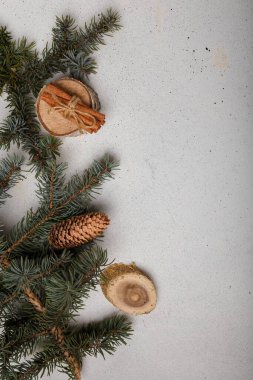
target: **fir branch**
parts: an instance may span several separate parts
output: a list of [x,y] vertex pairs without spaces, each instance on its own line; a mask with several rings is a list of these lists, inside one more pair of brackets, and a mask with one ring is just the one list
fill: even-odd
[[36,259],[36,261],[38,269],[38,273],[29,277],[29,282],[27,283],[31,286],[34,282],[39,282],[37,281],[42,280],[44,281],[48,279],[46,278],[61,268],[63,268],[71,263],[73,259],[74,253],[71,252],[67,250],[63,250],[61,254],[55,254],[51,249],[50,252],[46,255],[40,260],[40,257]]
[[6,47],[10,47],[12,41],[12,37],[10,32],[8,31],[6,26],[0,26],[0,48]]
[[1,297],[0,306],[0,315],[1,313],[1,312],[5,306],[6,305],[7,305],[15,300],[19,295],[17,292],[14,292],[9,294],[2,296],[4,295],[0,295],[3,297]]
[[8,289],[8,293],[0,303],[6,304],[8,299],[15,298],[15,294],[20,294],[24,288],[29,287],[33,289],[37,286],[42,284],[43,281],[46,281],[47,277],[62,268],[69,266],[74,254],[64,249],[61,254],[56,254],[50,249],[48,253],[42,256],[38,251],[36,257],[22,256],[11,260],[8,268],[2,272],[1,285],[3,289]]
[[68,73],[69,75],[78,80],[83,81],[85,82],[90,74],[92,73],[96,73],[96,70],[97,66],[95,60],[89,56],[85,55],[87,54],[83,52],[76,53],[75,51],[68,51],[64,56],[62,60],[62,62],[66,69],[65,69]]
[[90,201],[90,200],[94,198],[94,194],[97,194],[101,187],[101,184],[105,181],[113,178],[113,171],[118,168],[118,163],[112,159],[108,156],[104,156],[106,157],[100,161],[94,161],[94,162],[90,169],[84,171],[83,176],[76,175],[72,176],[71,180],[67,184],[64,189],[66,196],[65,200],[60,206],[61,212],[65,213],[65,215],[71,216],[80,213],[82,207],[85,205],[86,208]]
[[77,310],[82,307],[89,294],[90,290],[95,290],[97,284],[99,283],[100,277],[104,268],[107,264],[107,251],[95,245],[89,249],[83,249],[75,255],[75,260],[50,276],[45,284],[46,300],[45,307],[47,311],[47,318],[52,320],[57,324],[63,320],[75,317]]
[[18,117],[12,116],[8,116],[3,122],[1,125],[0,134],[0,145],[2,149],[9,150],[12,143],[16,143],[19,148],[23,139],[27,140],[27,135],[26,135],[29,131],[28,127],[27,126],[24,121]]
[[36,145],[32,145],[33,143],[29,145],[24,142],[23,146],[31,155],[31,165],[32,169],[36,170],[36,178],[45,171],[50,161],[54,161],[60,154],[59,149],[62,143],[60,140],[53,136],[44,136],[39,138]]
[[69,46],[73,46],[72,45],[75,41],[75,32],[76,28],[75,21],[70,15],[60,17],[56,17],[56,26],[52,29],[53,35],[53,49],[57,50],[61,52],[64,52],[69,49]]
[[104,357],[105,353],[113,354],[119,345],[123,344],[125,345],[127,340],[131,337],[133,331],[130,323],[126,317],[121,315],[115,315],[98,322],[94,322],[75,330],[71,330],[68,336],[66,333],[66,344],[69,350],[74,350],[74,352],[81,352],[82,355],[92,355],[96,357],[99,353]]
[[[63,251],[60,257],[52,253],[47,255],[41,260],[40,257],[36,258],[23,257],[11,260],[10,265],[3,273],[1,285],[3,289],[8,289],[8,291],[2,290],[1,311],[7,305],[23,293],[36,310],[44,313],[47,309],[46,316],[53,324],[57,324],[75,315],[74,313],[83,305],[84,298],[87,298],[90,290],[95,288],[99,281],[103,269],[107,264],[107,252],[96,245],[91,244],[90,248],[86,248],[74,253],[67,251]],[[45,288],[46,296],[46,302],[45,307],[42,303],[42,296],[35,293],[39,286]]]
[[17,298],[20,294],[20,293],[15,290],[9,288],[5,286],[4,281],[4,271],[1,271],[0,276],[0,319],[1,319],[4,313],[6,308],[10,308],[10,306]]
[[76,49],[83,51],[87,55],[88,55],[99,49],[99,45],[105,45],[104,36],[111,36],[111,34],[121,28],[120,21],[120,17],[117,11],[113,11],[110,7],[105,14],[101,13],[97,20],[94,16],[89,24],[85,24],[83,29],[79,28],[76,37]]
[[0,355],[0,361],[2,360],[1,356],[5,356],[5,360],[10,359],[18,361],[24,356],[32,354],[37,347],[41,344],[41,340],[50,334],[50,330],[46,328],[42,328],[38,322],[28,317],[18,318],[19,319],[14,318],[6,320],[3,326],[3,331],[0,337],[1,346]]
[[19,260],[12,260],[10,263],[10,267],[4,272],[3,281],[4,286],[9,289],[16,289],[20,291],[22,290],[29,280],[29,277],[36,274],[37,272],[37,268],[36,268],[34,260],[29,260],[26,258],[21,257]]
[[[76,27],[74,19],[69,16],[57,18],[53,34],[52,46],[44,49],[42,56],[24,38],[16,42],[6,28],[0,26],[0,92],[4,89],[7,94],[7,102],[10,113],[3,123],[0,130],[0,144],[3,149],[9,149],[11,144],[15,143],[30,155],[31,168],[36,170],[36,175],[39,181],[37,194],[41,200],[37,211],[29,210],[25,217],[16,225],[8,235],[0,238],[0,262],[2,266],[0,273],[0,322],[3,332],[0,338],[0,360],[1,380],[36,379],[46,372],[51,373],[56,366],[74,380],[80,379],[81,355],[94,355],[114,352],[118,345],[126,342],[131,332],[130,326],[126,321],[115,318],[86,326],[71,332],[69,321],[83,304],[90,291],[99,283],[102,270],[107,263],[107,252],[93,244],[71,251],[63,251],[56,255],[48,245],[48,233],[54,223],[86,211],[90,202],[104,181],[111,177],[116,164],[108,158],[94,164],[80,176],[75,174],[67,184],[64,175],[65,165],[56,163],[60,144],[59,140],[51,136],[41,137],[40,126],[36,116],[34,99],[47,79],[57,72],[66,73],[83,81],[96,70],[96,63],[89,55],[98,49],[99,45],[105,44],[105,36],[120,28],[118,13],[109,10],[80,29]],[[0,170],[0,204],[2,190],[6,199],[6,192],[15,181],[22,178],[21,172],[10,166],[10,171]],[[44,351],[35,354],[32,359],[19,364],[22,355],[32,354],[43,340]]]
[[4,27],[1,27],[0,33],[1,35],[0,40],[3,40],[3,44],[0,44],[0,93],[7,85],[7,88],[12,85],[16,83],[19,78],[19,74],[22,69],[24,64],[28,59],[32,59],[34,56],[34,47],[36,43],[32,42],[28,44],[26,38],[24,37],[17,41],[11,39],[10,35]]
[[13,319],[20,319],[20,316],[29,316],[30,320],[41,318],[35,310],[33,306],[28,302],[24,295],[21,295],[19,292],[18,297],[14,298],[14,300],[5,305],[4,306],[1,310],[0,317],[1,327],[3,327],[5,323],[6,320]]
[[27,299],[37,312],[42,313],[44,314],[46,310],[40,299],[30,288],[26,287],[24,287],[23,292]]
[[[110,36],[115,31],[119,30],[121,27],[119,23],[120,19],[119,14],[111,9],[107,9],[106,13],[101,13],[98,18],[93,17],[89,24],[85,24],[84,28],[77,28],[74,19],[68,15],[56,18],[56,26],[53,30],[53,39],[51,48],[46,47],[43,53],[43,64],[45,73],[47,78],[50,72],[52,74],[61,71],[66,71],[66,62],[73,70],[73,61],[76,68],[76,63],[79,68],[78,72],[84,77],[83,73],[94,72],[95,68],[95,62],[88,56],[93,52],[98,50],[100,45],[104,45],[105,41],[104,36]],[[69,55],[69,51],[73,51],[75,58],[73,59],[67,55]],[[77,71],[75,69],[72,74],[77,75]],[[77,55],[81,52],[80,56]]]
[[9,150],[11,143],[15,143],[19,146],[22,146],[23,150],[29,153],[32,167],[36,169],[38,175],[46,165],[49,160],[54,159],[59,155],[59,148],[61,144],[61,141],[52,136],[40,136],[40,126],[36,116],[34,100],[28,92],[27,94],[28,89],[24,86],[22,81],[18,84],[9,88],[7,99],[8,107],[11,110],[9,115],[2,124],[0,132],[0,146],[4,149]]
[[63,72],[65,69],[62,59],[67,52],[72,49],[75,44],[76,32],[75,20],[71,16],[67,15],[68,16],[56,17],[56,25],[51,32],[53,33],[52,40],[52,44],[51,48],[46,47],[42,54],[42,58],[41,65],[44,71],[45,79],[58,72]]
[[37,97],[39,91],[47,79],[58,72],[66,73],[82,81],[86,80],[88,75],[96,72],[96,64],[90,54],[98,49],[101,44],[105,44],[104,37],[119,29],[119,17],[118,13],[109,9],[105,14],[101,14],[97,19],[93,18],[83,29],[77,27],[73,18],[67,15],[56,19],[56,25],[53,29],[53,39],[51,47],[46,46],[41,57],[34,47],[34,43],[28,43],[24,37],[15,42],[5,27],[0,27],[0,94],[4,87],[8,95],[7,102],[11,112],[2,125],[0,132],[0,147],[9,150],[11,143],[15,143],[29,153],[32,166],[38,173],[44,170],[45,164],[48,160],[59,154],[59,147],[55,142],[53,150],[50,143],[45,145],[47,138],[40,137],[40,127],[35,112],[34,101],[30,93]]
[[46,167],[45,165],[43,172],[41,172],[37,186],[38,186],[38,190],[36,192],[42,206],[47,208],[49,210],[53,209],[55,205],[61,203],[64,196],[63,190],[65,185],[65,171],[67,167],[66,163],[57,164],[55,160],[47,161]]
[[22,253],[24,250],[28,252],[35,251],[42,243],[46,239],[50,229],[55,222],[65,219],[70,216],[77,215],[84,211],[92,198],[94,193],[98,190],[103,182],[107,179],[112,177],[112,172],[118,164],[108,157],[107,157],[99,162],[95,161],[92,167],[84,172],[82,176],[74,175],[72,178],[63,189],[64,196],[59,201],[52,209],[48,210],[48,201],[34,213],[31,209],[27,214],[13,229],[6,238],[6,243],[8,247],[5,251],[5,256],[8,256],[12,253]]
[[[61,329],[57,326],[56,326],[51,329],[51,333],[55,339],[62,352],[67,363],[70,367],[70,368],[75,380],[81,380],[81,363],[79,359],[79,354],[78,352],[77,356],[73,355],[70,350],[67,349],[65,343],[65,337]],[[69,368],[68,371],[69,373]]]
[[51,171],[51,174],[49,182],[49,209],[52,209],[54,204],[53,199],[54,201],[54,197],[55,191],[54,193],[55,186],[54,181],[55,183],[56,167],[54,166]]
[[35,354],[34,355],[32,360],[28,360],[20,365],[14,366],[15,380],[37,380],[40,376],[40,378],[45,374],[49,376],[53,371],[57,365],[61,362],[62,358],[62,354],[60,348],[51,348]]
[[34,51],[34,55],[32,58],[28,58],[26,62],[24,62],[22,73],[22,81],[30,93],[30,90],[36,99],[39,93],[39,92],[45,83],[45,80],[51,75],[45,67],[41,58],[41,56],[35,49]]
[[[65,337],[62,330],[59,326],[52,326],[48,331],[54,338],[59,347],[62,352],[67,363],[70,367],[70,371],[71,371],[75,380],[81,380],[80,369],[81,368],[79,359],[76,358],[65,346]],[[43,315],[46,310],[42,303],[35,293],[28,288],[24,288],[23,292],[36,311]],[[35,349],[36,340],[31,342],[32,346],[29,345],[30,342],[25,340],[24,336],[22,340],[28,344],[27,349]],[[33,334],[33,339],[38,338],[37,334]],[[5,345],[4,353],[7,347],[7,354],[8,352],[8,346]],[[5,343],[5,338],[0,341],[3,343]],[[19,350],[23,346],[19,344]]]
[[3,204],[6,199],[7,198],[11,196],[8,194],[8,190],[13,186],[19,181],[25,178],[23,174],[21,172],[21,166],[24,162],[24,161],[23,157],[19,157],[15,155],[11,156],[8,156],[0,161],[0,205]]
[[[75,380],[81,380],[80,373],[80,362],[65,346],[65,338],[64,334],[62,330],[59,326],[53,326],[48,329],[43,329],[44,334],[39,333],[39,335],[37,331],[31,333],[29,328],[29,335],[28,340],[25,335],[22,335],[26,333],[26,324],[22,327],[22,322],[20,326],[20,320],[18,325],[22,328],[21,329],[18,334],[18,340],[16,336],[15,346],[20,350],[21,348],[23,353],[24,347],[28,351],[33,351],[38,343],[38,338],[45,335],[51,334],[55,340],[62,352],[66,361],[69,366]],[[46,310],[42,303],[35,293],[28,288],[24,288],[23,292],[36,311],[44,316]],[[7,341],[6,344],[6,333],[5,338],[0,340],[3,347],[2,353],[6,356],[6,355],[10,356],[10,348]],[[20,335],[21,334],[23,343],[20,343],[21,338]],[[13,342],[14,337],[12,337],[12,344]],[[39,325],[36,324],[36,326],[41,326]],[[25,344],[25,347],[22,346]]]
[[80,327],[76,329],[68,328],[64,334],[64,338],[61,331],[58,335],[59,345],[62,345],[61,349],[54,346],[52,342],[48,349],[40,353],[35,355],[33,360],[29,360],[15,368],[18,374],[17,379],[37,379],[38,375],[42,376],[48,369],[50,374],[54,366],[57,366],[70,375],[70,378],[75,379],[72,371],[72,376],[62,362],[61,353],[67,351],[74,354],[78,359],[82,354],[83,356],[90,355],[96,356],[100,353],[105,358],[105,353],[109,354],[113,354],[119,345],[125,344],[132,334],[132,329],[131,324],[124,316],[116,315],[98,322],[93,323]]

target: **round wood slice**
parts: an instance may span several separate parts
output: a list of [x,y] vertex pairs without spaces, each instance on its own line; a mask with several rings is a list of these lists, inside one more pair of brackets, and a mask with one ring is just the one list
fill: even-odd
[[[59,112],[55,110],[46,103],[41,97],[47,86],[46,84],[41,90],[38,96],[36,103],[36,107],[37,115],[41,124],[51,135],[58,136],[64,136],[77,135],[80,133],[77,124],[72,120],[68,120]],[[77,80],[70,78],[65,77],[60,79],[53,82],[55,85],[71,95],[79,97],[82,102],[83,103],[97,111],[99,111],[100,107],[100,103],[96,92],[89,87],[83,83]]]
[[155,287],[152,281],[138,268],[134,264],[128,265],[121,263],[112,264],[103,271],[103,277],[101,283],[102,290],[106,298],[117,308],[129,314],[136,315],[145,314],[150,312],[155,308],[157,300],[157,296]]

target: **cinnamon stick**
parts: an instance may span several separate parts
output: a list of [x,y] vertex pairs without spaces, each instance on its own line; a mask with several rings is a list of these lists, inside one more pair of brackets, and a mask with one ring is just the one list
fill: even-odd
[[[53,107],[57,106],[57,102],[48,94],[47,93],[43,93],[41,96],[41,100],[43,100],[49,105],[52,107]],[[94,126],[94,120],[93,118],[88,116],[89,115],[79,115],[82,120],[84,123],[85,124],[89,126]],[[96,120],[95,126],[98,127],[102,126],[101,125],[100,121]],[[61,102],[67,105],[68,102],[63,99],[61,99]]]
[[[78,111],[90,113],[93,116],[100,121],[102,125],[104,124],[105,120],[105,115],[87,106],[80,102],[78,102],[76,107]],[[63,98],[64,100],[69,101],[72,97],[72,96],[64,91],[51,83],[47,85],[45,90],[50,93],[52,93],[59,97],[62,102]]]

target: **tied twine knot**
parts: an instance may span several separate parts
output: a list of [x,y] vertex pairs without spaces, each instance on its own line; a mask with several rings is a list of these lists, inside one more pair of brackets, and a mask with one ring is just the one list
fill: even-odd
[[[96,124],[96,118],[92,115],[87,112],[84,112],[77,109],[77,104],[80,100],[76,95],[72,96],[70,100],[69,100],[67,104],[63,103],[59,98],[59,97],[52,93],[50,94],[54,100],[57,104],[56,106],[52,107],[54,111],[62,113],[64,117],[68,120],[73,119],[76,123],[80,132],[80,133],[84,133],[84,131],[91,130],[91,132]],[[91,125],[85,123],[81,116],[85,116],[90,118],[92,123]]]

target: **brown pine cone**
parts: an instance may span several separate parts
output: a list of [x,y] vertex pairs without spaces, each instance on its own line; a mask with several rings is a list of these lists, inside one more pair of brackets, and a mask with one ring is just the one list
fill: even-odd
[[109,219],[106,214],[98,213],[90,213],[85,215],[75,216],[63,221],[56,224],[51,228],[49,235],[49,243],[56,248],[71,248],[79,246],[93,240],[97,237],[101,235],[105,229],[109,224]]

